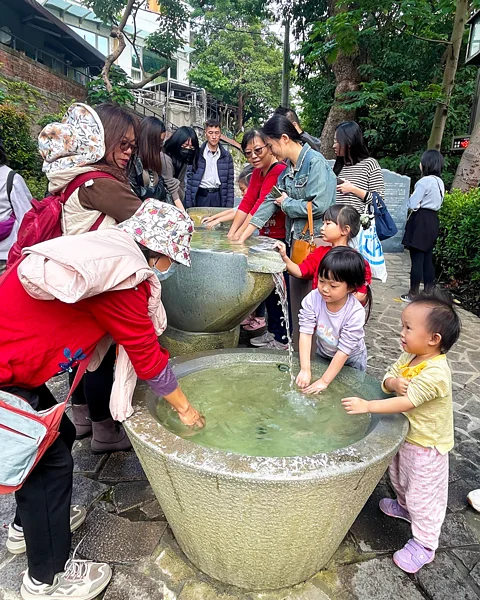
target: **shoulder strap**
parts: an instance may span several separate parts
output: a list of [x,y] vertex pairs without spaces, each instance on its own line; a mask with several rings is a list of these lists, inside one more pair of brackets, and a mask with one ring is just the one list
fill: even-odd
[[7,176],[6,187],[7,198],[13,210],[13,206],[11,200],[11,194],[13,187],[13,183],[16,173],[14,170],[10,170]]
[[77,371],[75,375],[74,380],[71,386],[68,394],[64,402],[65,404],[68,402],[75,391],[89,364],[92,353],[91,353],[78,364]]
[[313,218],[312,201],[308,201],[307,204],[307,221],[301,234],[302,238],[304,237],[308,228],[310,236],[310,239],[313,239],[314,235]]
[[61,201],[63,205],[75,191],[88,181],[96,179],[105,178],[116,180],[114,176],[108,173],[101,171],[92,171],[85,173],[81,174],[74,178],[67,186],[61,196],[60,202]]

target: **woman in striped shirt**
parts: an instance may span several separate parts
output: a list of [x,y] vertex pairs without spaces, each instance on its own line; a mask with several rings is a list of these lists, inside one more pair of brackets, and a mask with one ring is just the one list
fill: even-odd
[[372,202],[372,192],[378,192],[383,198],[385,189],[383,175],[379,164],[375,159],[370,157],[362,132],[357,122],[349,121],[340,124],[335,131],[333,148],[336,155],[336,161],[333,169],[337,177],[337,186],[336,203],[354,207],[360,215],[364,212],[366,206]]

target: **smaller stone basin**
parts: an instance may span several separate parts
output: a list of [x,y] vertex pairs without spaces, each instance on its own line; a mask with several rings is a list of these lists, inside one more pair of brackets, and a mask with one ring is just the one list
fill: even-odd
[[181,267],[167,280],[162,283],[162,299],[168,318],[168,328],[161,343],[174,355],[199,350],[221,347],[232,347],[238,344],[238,326],[274,289],[272,274],[284,272],[285,266],[278,252],[272,248],[275,241],[266,237],[254,236],[241,245],[232,244],[226,237],[230,224],[222,225],[211,231],[201,225],[202,217],[222,211],[214,208],[193,208],[188,211],[196,226],[191,245],[191,268]]
[[[311,577],[324,566],[335,552],[383,474],[406,435],[408,423],[403,415],[347,416],[338,405],[343,395],[354,394],[370,399],[384,397],[378,381],[363,373],[346,366],[333,383],[330,396],[311,398],[295,392],[289,397],[289,373],[285,371],[285,353],[268,350],[233,349],[181,357],[172,361],[174,371],[193,402],[207,414],[207,429],[202,432],[191,432],[183,427],[163,399],[156,398],[142,382],[138,385],[134,396],[135,413],[124,425],[152,487],[182,550],[199,569],[218,580],[250,590],[276,589],[294,585]],[[320,377],[328,364],[317,359],[312,366],[314,378]],[[217,405],[209,397],[217,394]],[[245,369],[243,387],[241,376],[241,369]]]

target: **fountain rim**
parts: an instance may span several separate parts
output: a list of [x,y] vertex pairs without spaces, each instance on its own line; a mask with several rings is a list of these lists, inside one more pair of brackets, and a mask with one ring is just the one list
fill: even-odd
[[[217,477],[221,476],[249,480],[295,481],[329,480],[343,474],[364,471],[382,459],[397,451],[404,439],[408,430],[408,421],[404,415],[371,415],[371,424],[365,436],[351,445],[332,451],[305,456],[283,457],[266,457],[243,455],[197,444],[187,439],[181,438],[168,430],[153,416],[145,400],[136,398],[135,412],[124,424],[128,434],[151,451],[185,467]],[[285,352],[274,350],[261,350],[242,348],[215,350],[181,356],[171,360],[171,365],[178,378],[202,370],[201,365],[210,366],[208,359],[214,356],[232,357],[231,362],[235,362],[233,356],[245,354],[254,362],[265,362],[269,357],[274,358],[271,362],[277,362],[279,357],[285,358]],[[147,383],[139,382],[133,398],[148,389]],[[143,430],[146,423],[147,431]]]

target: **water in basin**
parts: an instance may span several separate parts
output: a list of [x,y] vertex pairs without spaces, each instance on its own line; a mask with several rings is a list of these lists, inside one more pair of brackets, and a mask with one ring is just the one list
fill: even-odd
[[[182,377],[179,383],[189,399],[206,417],[207,425],[205,429],[192,431],[182,425],[177,415],[162,398],[156,404],[157,418],[168,430],[181,437],[190,439],[197,444],[245,455],[275,457],[302,456],[331,451],[348,446],[364,437],[370,425],[370,415],[347,415],[340,402],[341,398],[358,392],[360,385],[354,390],[341,375],[320,396],[308,396],[295,389],[290,390],[290,377],[287,364],[264,362],[244,362],[202,370]],[[326,366],[312,364],[313,378],[319,378]]]

